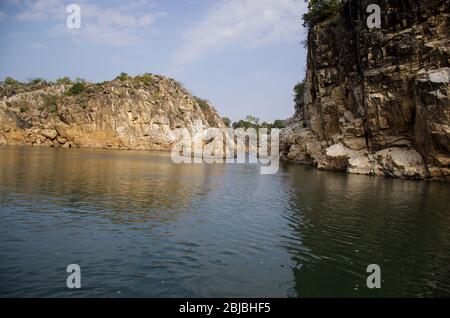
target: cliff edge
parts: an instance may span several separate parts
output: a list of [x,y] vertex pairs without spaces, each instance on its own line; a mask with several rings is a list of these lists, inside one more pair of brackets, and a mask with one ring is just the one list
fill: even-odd
[[[450,180],[450,2],[446,0],[365,1],[349,0],[343,2],[338,12],[310,29],[307,42],[308,54],[303,100],[297,105],[294,117],[288,120],[286,128],[281,133],[281,145],[282,159],[315,166],[320,169],[342,171],[358,174],[387,176],[403,178]],[[366,7],[374,2],[381,7],[382,24],[380,29],[369,29],[366,24]]]
[[174,128],[188,128],[191,133],[197,130],[196,123],[200,120],[204,127],[226,127],[214,108],[206,101],[193,96],[177,82],[172,79],[157,75],[147,74],[142,76],[130,77],[99,83],[57,84],[43,81],[32,84],[0,85],[0,145],[23,145],[61,147],[77,147],[152,150],[170,150],[176,138],[173,132]]

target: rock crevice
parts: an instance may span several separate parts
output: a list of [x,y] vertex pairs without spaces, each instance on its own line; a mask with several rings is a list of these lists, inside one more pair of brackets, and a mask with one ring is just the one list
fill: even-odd
[[[449,101],[450,87],[450,3],[444,0],[424,1],[365,1],[347,0],[337,14],[313,27],[308,34],[308,53],[304,95],[304,102],[297,105],[294,117],[288,120],[286,128],[282,130],[281,141],[282,159],[312,165],[320,169],[345,171],[351,173],[405,178],[450,180],[450,107]],[[382,10],[382,29],[369,29],[365,24],[366,8],[371,3],[378,3]]]

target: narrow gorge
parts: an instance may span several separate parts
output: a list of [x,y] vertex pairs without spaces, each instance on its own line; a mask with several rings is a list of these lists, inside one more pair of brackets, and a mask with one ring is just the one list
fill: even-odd
[[22,308],[15,299],[50,298],[134,299],[145,299],[145,311],[205,317],[255,315],[282,317],[301,312],[308,303],[312,310],[341,307],[340,300],[354,310],[352,298],[385,312],[383,303],[413,308],[415,299],[437,304],[450,295],[450,0],[282,0],[126,1],[4,0],[0,2],[1,47],[0,90],[0,298],[11,301],[13,309]]
[[[369,28],[366,24],[367,8],[373,1],[346,0],[341,2],[335,13],[310,27],[307,38],[307,67],[302,98],[297,102],[294,116],[287,120],[280,137],[281,158],[287,161],[314,166],[322,170],[343,171],[347,173],[417,179],[450,180],[450,4],[447,0],[419,1],[375,1],[381,7],[381,28]],[[145,74],[140,76],[119,78],[101,83],[52,83],[44,81],[33,81],[27,84],[3,82],[0,86],[0,145],[19,145],[147,150],[170,150],[175,142],[174,128],[188,128],[192,133],[197,129],[195,122],[201,121],[205,127],[226,128],[225,123],[209,102],[194,96],[173,79],[157,75]],[[80,91],[73,90],[78,84]]]

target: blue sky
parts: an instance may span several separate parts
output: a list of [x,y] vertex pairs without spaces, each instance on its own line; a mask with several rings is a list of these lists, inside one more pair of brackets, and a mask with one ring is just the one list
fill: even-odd
[[[48,0],[0,0],[0,79],[8,75],[20,80],[36,77],[42,77],[52,80],[62,76],[81,77],[94,82],[114,79],[121,71],[133,75],[147,73],[160,74],[175,78],[194,94],[211,101],[222,116],[228,117],[235,121],[251,114],[265,120],[284,119],[293,115],[292,87],[303,78],[307,53],[301,44],[306,32],[301,26],[301,17],[306,8],[303,0],[135,0],[128,1]],[[66,6],[72,3],[78,4],[81,9],[81,29],[71,29],[66,27]]]

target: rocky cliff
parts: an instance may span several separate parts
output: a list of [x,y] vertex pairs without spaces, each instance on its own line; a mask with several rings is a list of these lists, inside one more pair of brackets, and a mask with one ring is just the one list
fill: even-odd
[[174,80],[161,76],[146,74],[145,76],[129,77],[125,79],[95,84],[89,83],[81,85],[84,90],[71,92],[72,85],[57,84],[42,82],[24,85],[20,84],[13,85],[1,84],[0,89],[0,145],[25,145],[59,147],[77,147],[154,150],[170,150],[175,138],[173,128],[187,128],[192,132],[199,128],[195,125],[200,120],[204,127],[215,127],[224,128],[224,124],[213,107],[207,102],[193,96]]
[[[350,173],[420,179],[428,178],[450,180],[450,108],[449,101],[450,85],[450,2],[446,0],[405,0],[401,1],[373,0],[343,0],[342,6],[335,15],[316,25],[310,30],[307,43],[308,47],[307,69],[303,102],[297,104],[295,116],[290,119],[282,133],[282,156],[285,160],[314,165],[320,169],[345,171]],[[381,7],[382,24],[380,29],[369,29],[366,24],[367,6],[374,3]]]

